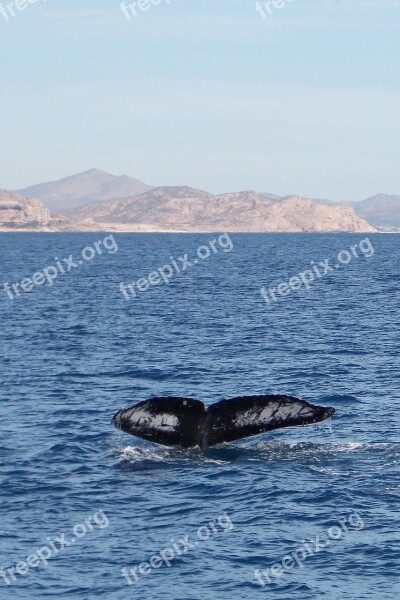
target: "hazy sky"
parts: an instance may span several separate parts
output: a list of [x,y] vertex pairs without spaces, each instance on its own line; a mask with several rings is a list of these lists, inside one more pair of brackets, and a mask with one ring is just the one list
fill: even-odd
[[12,17],[5,7],[12,0],[3,0],[0,16],[0,139],[0,187],[12,189],[57,178],[95,167],[117,174],[127,174],[154,185],[189,185],[215,192],[255,189],[283,194],[293,193],[321,198],[359,200],[380,192],[400,194],[400,0],[293,0],[262,18],[253,0],[168,0],[163,0],[128,20],[121,10],[121,0],[37,0]]

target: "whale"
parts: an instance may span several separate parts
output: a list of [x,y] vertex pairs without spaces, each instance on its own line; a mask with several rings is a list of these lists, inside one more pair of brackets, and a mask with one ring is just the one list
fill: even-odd
[[112,418],[112,425],[127,433],[158,444],[188,449],[197,447],[204,450],[225,442],[230,442],[281,428],[306,425],[321,422],[331,417],[335,412],[334,408],[314,405],[295,397],[282,395],[261,395],[257,396],[243,396],[222,400],[207,407],[201,400],[179,397],[155,397],[137,403],[130,407],[118,410]]

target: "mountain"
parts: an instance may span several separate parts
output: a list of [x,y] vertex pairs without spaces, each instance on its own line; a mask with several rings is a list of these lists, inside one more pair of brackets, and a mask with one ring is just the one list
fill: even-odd
[[141,194],[153,188],[138,180],[125,175],[119,176],[112,175],[97,169],[92,169],[81,173],[58,180],[35,185],[16,191],[25,196],[31,196],[40,200],[51,210],[65,212],[72,210],[85,203],[116,199]]
[[27,230],[60,230],[68,227],[68,221],[62,217],[56,215],[52,215],[48,209],[38,200],[31,198],[27,198],[0,188],[0,230],[16,230],[20,229]]
[[279,200],[283,198],[284,197],[271,193],[263,193],[260,195],[268,199],[275,200]]
[[215,196],[207,192],[188,187],[159,187],[137,196],[122,199],[89,204],[79,207],[70,214],[71,219],[86,226],[137,231],[223,231],[275,232],[284,231],[308,231],[319,232],[330,231],[371,232],[375,229],[355,214],[352,208],[291,195],[278,200],[269,199],[264,195],[253,191],[223,194]]
[[383,229],[400,228],[400,195],[388,195],[380,193],[361,202],[353,203],[354,210],[360,217],[366,220],[372,225]]

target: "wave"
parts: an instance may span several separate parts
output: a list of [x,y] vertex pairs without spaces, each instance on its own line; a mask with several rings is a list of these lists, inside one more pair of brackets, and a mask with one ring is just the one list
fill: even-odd
[[[329,460],[333,459],[342,453],[351,453],[359,451],[380,450],[391,453],[392,451],[399,452],[398,445],[389,443],[375,443],[355,441],[335,442],[314,442],[270,440],[250,443],[242,445],[231,444],[223,445],[202,452],[198,449],[191,449],[169,448],[161,446],[131,445],[112,449],[113,454],[118,456],[122,463],[141,464],[151,463],[178,464],[188,463],[194,466],[203,463],[224,464],[239,461],[247,461],[272,462],[305,460],[306,461]],[[321,468],[314,465],[315,469]]]

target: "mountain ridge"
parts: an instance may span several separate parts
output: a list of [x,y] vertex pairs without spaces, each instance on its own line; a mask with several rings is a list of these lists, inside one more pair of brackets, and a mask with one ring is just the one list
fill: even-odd
[[132,229],[137,228],[141,230],[208,231],[243,231],[254,232],[305,231],[374,231],[373,227],[355,214],[352,208],[318,201],[293,195],[274,200],[254,191],[236,192],[214,195],[208,192],[187,186],[163,186],[151,190],[143,194],[126,198],[83,205],[69,215],[74,222],[101,226],[110,228],[118,225]]
[[83,204],[96,201],[108,200],[114,198],[120,198],[143,193],[154,187],[126,175],[117,176],[98,169],[90,169],[80,173],[68,176],[60,179],[37,184],[15,191],[26,197],[34,197],[43,202],[51,210],[59,212],[66,212],[74,209]]
[[282,196],[267,192],[261,193],[252,190],[214,194],[188,186],[164,186],[154,187],[126,175],[117,176],[98,169],[91,169],[50,182],[41,183],[13,192],[0,189],[0,228],[39,230],[72,231],[110,230],[131,231],[241,231],[245,232],[302,231],[318,232],[329,231],[400,231],[400,196],[380,193],[360,202],[337,202],[316,198],[307,198],[293,194]]
[[358,203],[354,203],[354,210],[360,217],[366,220],[374,226],[380,228],[391,228],[395,229],[400,228],[400,195],[391,195],[380,193]]

